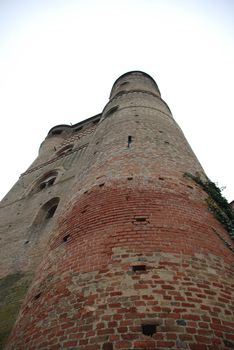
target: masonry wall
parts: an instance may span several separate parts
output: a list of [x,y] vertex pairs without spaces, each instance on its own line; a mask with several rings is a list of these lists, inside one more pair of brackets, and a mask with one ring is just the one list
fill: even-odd
[[[44,252],[47,246],[51,231],[64,205],[69,198],[74,184],[74,180],[82,164],[84,154],[92,134],[95,130],[99,116],[95,116],[88,121],[72,126],[60,126],[53,128],[40,147],[39,154],[36,159],[26,172],[21,175],[18,181],[15,185],[3,199],[0,206],[0,241],[1,249],[0,272],[0,347],[1,349],[16,319],[20,306],[33,277],[35,269],[41,261]],[[59,198],[59,204],[54,216],[48,220],[40,220],[40,211],[44,205],[54,198]],[[39,190],[39,186],[46,175],[57,171],[57,175],[53,185]]]
[[130,72],[117,80],[112,89],[110,99],[95,130],[91,135],[73,182],[62,205],[49,230],[40,257],[41,262],[37,269],[5,349],[68,349],[91,350],[139,349],[168,349],[214,350],[234,348],[233,254],[220,237],[231,243],[228,234],[208,210],[205,200],[206,195],[199,186],[184,176],[184,172],[199,173],[205,180],[205,174],[179,127],[174,120],[166,103],[161,99],[159,90],[152,78],[142,72]]

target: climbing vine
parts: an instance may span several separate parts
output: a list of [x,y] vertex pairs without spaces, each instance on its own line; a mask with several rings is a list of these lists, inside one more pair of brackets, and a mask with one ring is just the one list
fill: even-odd
[[[206,181],[202,180],[200,176],[196,176],[189,173],[185,173],[184,176],[191,178],[194,182],[198,184],[208,195],[207,199],[206,199],[209,209],[213,214],[216,218],[223,226],[229,234],[232,240],[234,241],[234,211],[228,202],[226,198],[222,195],[221,190],[217,185],[208,179]],[[225,241],[229,247],[230,248],[230,244]],[[233,248],[230,250],[234,251]],[[215,231],[216,235],[218,233]]]

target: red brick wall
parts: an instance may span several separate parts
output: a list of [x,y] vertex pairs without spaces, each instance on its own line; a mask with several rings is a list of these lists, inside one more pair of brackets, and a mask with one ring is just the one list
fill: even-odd
[[[188,194],[163,193],[139,187],[137,192],[133,180],[126,180],[127,188],[123,188],[125,183],[115,184],[113,188],[102,186],[98,186],[88,193],[84,194],[60,224],[60,229],[50,241],[49,253],[41,268],[24,305],[21,316],[13,334],[15,348],[23,348],[24,341],[29,348],[41,348],[57,349],[72,346],[78,349],[104,349],[104,343],[113,343],[113,349],[184,349],[224,349],[230,347],[234,340],[233,303],[233,254],[214,233],[210,227],[216,227],[226,239],[225,233],[203,204],[195,200],[191,201]],[[151,337],[142,334],[141,325],[146,323],[157,324],[157,333]],[[145,265],[146,270],[133,272],[132,265]],[[70,235],[65,242],[63,237]]]

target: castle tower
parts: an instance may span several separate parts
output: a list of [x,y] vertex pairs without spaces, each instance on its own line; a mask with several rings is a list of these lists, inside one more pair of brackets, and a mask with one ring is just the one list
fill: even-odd
[[[2,202],[2,215],[4,219],[2,241],[5,248],[2,257],[2,284],[4,292],[5,318],[7,322],[6,334],[13,328],[4,349],[75,349],[79,350],[166,349],[216,350],[234,348],[234,302],[233,298],[234,282],[234,258],[231,238],[227,231],[208,209],[206,199],[208,195],[195,179],[199,178],[201,185],[207,181],[206,175],[163,99],[154,80],[143,72],[133,71],[123,75],[114,83],[109,100],[102,113],[74,126],[62,125],[52,128],[40,149],[39,156]],[[12,305],[12,317],[8,317],[8,309]],[[5,326],[4,316],[0,321]]]

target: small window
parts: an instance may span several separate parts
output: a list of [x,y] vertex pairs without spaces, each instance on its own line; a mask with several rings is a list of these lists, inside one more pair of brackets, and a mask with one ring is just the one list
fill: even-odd
[[38,213],[34,222],[35,227],[36,226],[40,226],[47,223],[49,219],[51,219],[54,215],[56,211],[60,200],[59,197],[54,197],[56,198],[53,198],[44,204],[40,209]]
[[68,154],[73,149],[73,145],[68,145],[66,146],[65,146],[57,152],[57,154],[58,156],[62,156]]
[[39,189],[42,190],[51,186],[54,184],[56,177],[57,176],[50,176],[50,177],[45,179],[42,183],[39,184]]
[[48,209],[47,213],[45,218],[48,219],[52,218],[53,217],[58,205],[59,204],[55,204],[55,205]]
[[33,188],[31,192],[32,193],[36,193],[46,189],[54,184],[55,181],[57,177],[58,173],[57,171],[51,171],[51,172],[44,174],[37,182]]

